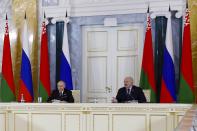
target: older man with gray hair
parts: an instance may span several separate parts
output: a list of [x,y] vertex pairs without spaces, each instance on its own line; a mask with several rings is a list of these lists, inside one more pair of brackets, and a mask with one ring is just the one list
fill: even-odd
[[65,102],[72,103],[74,102],[74,97],[73,99],[72,93],[71,91],[66,89],[66,83],[64,81],[60,80],[57,84],[57,89],[53,91],[51,95],[48,99],[47,102],[54,102],[52,101],[57,100],[61,102]]
[[120,88],[118,91],[116,98],[119,103],[126,103],[134,101],[136,102],[136,101],[140,103],[145,103],[146,101],[145,95],[144,94],[141,88],[134,85],[133,84],[133,78],[129,76],[127,77],[125,77],[124,82],[124,87]]

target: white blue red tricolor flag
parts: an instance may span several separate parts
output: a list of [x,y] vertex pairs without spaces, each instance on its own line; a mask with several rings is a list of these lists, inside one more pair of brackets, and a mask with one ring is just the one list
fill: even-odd
[[171,14],[168,19],[167,24],[166,36],[165,45],[163,53],[163,61],[162,78],[161,86],[160,101],[162,103],[171,103],[176,102],[176,97],[175,75],[174,60],[173,45],[172,36],[171,19]]
[[72,90],[73,89],[72,78],[71,68],[70,57],[68,42],[67,29],[68,18],[66,18],[66,20],[64,24],[64,28],[63,41],[62,49],[60,59],[60,80],[62,80],[66,83],[66,87],[68,90]]
[[22,56],[21,67],[20,80],[20,84],[18,100],[20,101],[21,100],[21,96],[23,95],[25,102],[32,102],[34,99],[33,86],[32,79],[32,75],[30,59],[29,46],[29,40],[27,24],[26,17],[24,20],[24,25],[22,33]]

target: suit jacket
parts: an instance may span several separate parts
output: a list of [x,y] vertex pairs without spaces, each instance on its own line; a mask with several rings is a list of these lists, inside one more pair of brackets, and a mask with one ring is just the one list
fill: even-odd
[[137,100],[138,100],[139,103],[145,103],[146,101],[145,95],[144,94],[141,88],[140,87],[132,86],[132,88],[129,95],[127,92],[126,87],[123,87],[119,89],[117,94],[116,98],[119,103],[123,103],[128,101]]
[[73,99],[72,92],[70,90],[64,89],[64,90],[63,94],[59,93],[59,90],[55,89],[57,90],[54,90],[49,98],[48,98],[47,102],[51,102],[52,100],[57,99],[55,100],[65,101],[69,103],[73,103],[74,101],[74,97]]

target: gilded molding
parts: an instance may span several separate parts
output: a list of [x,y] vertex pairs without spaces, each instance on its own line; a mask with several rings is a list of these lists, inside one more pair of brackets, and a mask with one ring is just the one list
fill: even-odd
[[[189,7],[191,11],[190,14],[190,22],[191,20],[190,24],[191,22],[190,26],[191,30],[191,35],[192,49],[193,65],[194,78],[194,82],[196,91],[196,96],[197,94],[197,88],[196,90],[197,86],[197,12],[196,14],[197,10],[197,0],[188,0],[189,2]],[[196,98],[197,100],[197,97]]]
[[[30,45],[31,61],[32,75],[34,91],[34,97],[37,101],[37,95],[38,77],[38,41],[37,30],[38,32],[37,25],[37,0],[12,0],[12,7],[13,19],[15,23],[16,28],[18,29],[18,39],[19,39],[21,34],[20,31],[23,26],[23,22],[25,14],[26,11],[26,13],[28,25],[29,36],[28,36],[30,40],[29,41]],[[14,73],[16,88],[16,94],[18,94],[19,84],[20,73],[21,57],[21,45],[20,40],[19,40],[16,43],[15,50],[15,56],[14,69]]]

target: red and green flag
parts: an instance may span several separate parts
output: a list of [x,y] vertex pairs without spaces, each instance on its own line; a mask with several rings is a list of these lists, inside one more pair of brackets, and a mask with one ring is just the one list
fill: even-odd
[[49,59],[48,46],[47,37],[46,26],[45,21],[43,21],[42,26],[42,30],[41,43],[40,60],[40,74],[39,91],[39,96],[42,97],[42,101],[45,102],[46,102],[47,99],[50,94],[51,90],[50,85],[50,72]]
[[0,97],[2,98],[0,98],[2,102],[9,102],[14,101],[16,100],[15,93],[15,87],[13,74],[12,65],[11,53],[10,44],[9,34],[8,23],[7,14],[6,16],[6,24],[5,29],[4,42],[3,49],[2,66],[2,75],[0,91]]
[[153,52],[152,40],[151,25],[149,13],[148,12],[147,19],[147,23],[145,39],[144,45],[143,56],[141,72],[140,83],[140,87],[142,87],[144,89],[149,89],[150,91],[150,102],[156,102],[156,89],[155,82],[154,69]]
[[189,10],[187,7],[186,10],[184,20],[184,29],[183,36],[182,51],[181,62],[180,79],[180,84],[178,98],[178,102],[183,103],[194,103],[195,101],[195,94],[193,78],[192,60],[191,39],[190,30],[190,25]]

